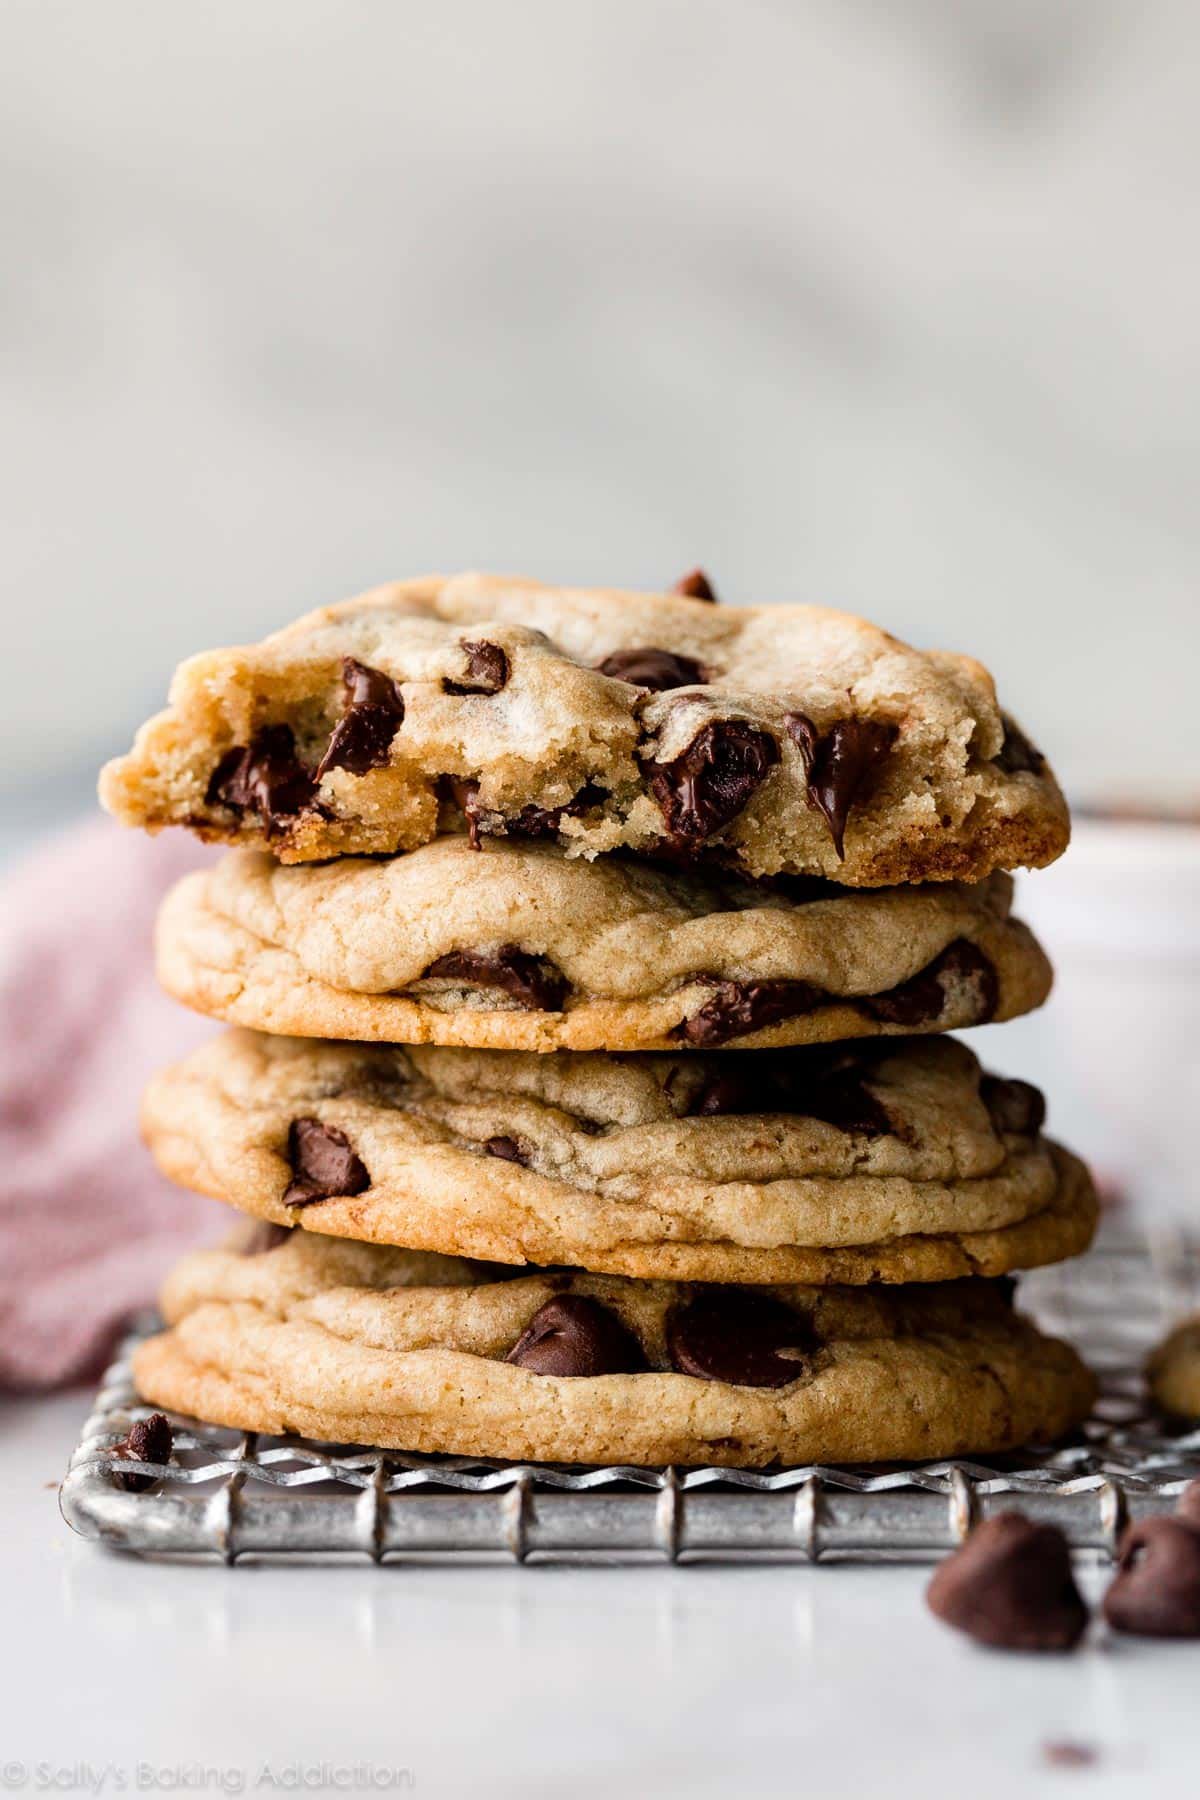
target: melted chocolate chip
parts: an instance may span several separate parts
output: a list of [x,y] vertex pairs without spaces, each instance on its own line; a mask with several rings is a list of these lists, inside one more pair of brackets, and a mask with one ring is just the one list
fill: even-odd
[[1075,1582],[1065,1535],[1054,1525],[1034,1523],[1013,1510],[987,1520],[972,1531],[965,1544],[942,1563],[927,1588],[926,1601],[935,1615],[979,1642],[997,1648],[1044,1651],[1073,1649],[1086,1628],[1089,1613]]
[[702,569],[696,568],[687,572],[674,583],[671,592],[681,596],[716,604],[717,597],[714,588]]
[[1045,759],[1010,717],[1003,714],[1004,738],[1001,748],[995,759],[996,764],[1007,773],[1029,772],[1039,776],[1045,769]]
[[537,839],[553,838],[557,835],[564,817],[578,817],[605,798],[603,790],[589,783],[564,807],[544,808],[529,804],[512,817],[484,809],[479,803],[479,782],[464,778],[442,777],[442,793],[460,808],[467,823],[470,843],[473,849],[482,849],[482,838],[489,836],[509,836]]
[[266,1253],[278,1247],[292,1238],[292,1229],[269,1221],[257,1221],[243,1240],[240,1247],[242,1255],[257,1255]]
[[510,671],[507,655],[499,645],[486,641],[462,642],[461,646],[467,657],[468,667],[466,681],[443,680],[442,687],[445,693],[453,695],[492,695],[500,691],[507,683]]
[[817,1341],[810,1321],[769,1296],[734,1290],[708,1290],[673,1311],[667,1322],[667,1347],[672,1366],[681,1373],[704,1379],[751,1387],[781,1387],[803,1375],[805,1360],[816,1349]]
[[1118,1548],[1117,1573],[1104,1598],[1103,1609],[1107,1622],[1115,1631],[1137,1635],[1178,1638],[1200,1637],[1200,1531],[1178,1516],[1148,1518],[1128,1527]]
[[334,729],[316,773],[319,782],[330,769],[343,769],[354,775],[363,775],[373,768],[387,766],[392,742],[404,718],[405,708],[402,694],[396,683],[384,673],[348,657],[343,660],[342,675],[346,709]]
[[644,763],[651,793],[662,810],[669,835],[678,845],[693,846],[701,844],[739,814],[781,756],[772,735],[744,721],[721,719],[708,722],[681,754],[669,763]]
[[236,746],[223,756],[212,773],[206,795],[207,804],[227,806],[237,814],[255,811],[268,831],[280,827],[312,807],[317,784],[311,771],[298,758],[292,729],[281,723],[261,730],[247,747]]
[[615,651],[609,655],[598,665],[598,672],[647,690],[662,691],[704,683],[707,678],[703,665],[685,656],[658,647],[641,647]]
[[844,836],[849,814],[873,770],[881,763],[898,735],[896,725],[856,718],[836,721],[823,736],[810,720],[801,713],[788,713],[785,718],[786,729],[801,752],[805,768],[808,804],[824,815],[838,858],[844,860]]
[[732,1039],[811,1011],[827,997],[818,989],[802,981],[773,980],[747,983],[725,980],[713,982],[713,995],[697,1012],[674,1027],[671,1035],[695,1047],[716,1047]]
[[569,985],[560,971],[546,959],[533,956],[510,944],[493,951],[454,950],[436,959],[424,972],[424,977],[440,977],[462,982],[466,985],[498,989],[510,995],[520,1006],[531,1010],[560,1011]]
[[995,1015],[1000,993],[995,968],[983,952],[967,939],[955,939],[934,961],[908,981],[883,994],[863,997],[859,1002],[871,1017],[880,1022],[911,1028],[936,1022],[944,1013],[952,988],[965,984],[974,989],[974,1007],[970,1023],[986,1023]]
[[[122,1442],[112,1447],[112,1453],[137,1462],[160,1465],[168,1464],[172,1455],[174,1438],[172,1427],[162,1413],[157,1412],[135,1422]],[[154,1485],[156,1477],[144,1474],[116,1472],[114,1477],[119,1486],[130,1492],[143,1492]]]
[[647,1367],[645,1356],[638,1339],[609,1308],[585,1296],[566,1294],[550,1299],[537,1312],[504,1360],[537,1374],[560,1377],[590,1377],[641,1372]]
[[1046,1109],[1044,1097],[1037,1087],[1025,1081],[984,1075],[980,1082],[980,1095],[998,1135],[1012,1134],[1024,1136],[1035,1136],[1045,1123]]
[[484,1140],[484,1149],[489,1155],[527,1167],[528,1159],[515,1139],[506,1135],[496,1135]]
[[370,1177],[365,1166],[353,1150],[345,1133],[314,1118],[306,1117],[291,1121],[288,1137],[288,1159],[293,1172],[293,1178],[281,1198],[286,1206],[299,1207],[330,1198],[356,1195],[370,1186]]
[[860,1069],[853,1062],[831,1066],[827,1056],[787,1055],[778,1057],[760,1052],[746,1069],[744,1057],[731,1057],[701,1088],[689,1108],[690,1116],[765,1114],[776,1112],[819,1120],[846,1132],[869,1137],[892,1134],[894,1128],[885,1109],[866,1086]]

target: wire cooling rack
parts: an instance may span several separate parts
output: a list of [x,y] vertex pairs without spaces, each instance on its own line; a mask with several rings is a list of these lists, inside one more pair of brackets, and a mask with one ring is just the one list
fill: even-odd
[[[62,1514],[77,1533],[138,1554],[240,1558],[357,1555],[378,1562],[412,1560],[643,1562],[921,1559],[959,1543],[976,1520],[1008,1505],[1062,1527],[1074,1549],[1111,1554],[1127,1520],[1170,1509],[1186,1481],[1200,1474],[1200,1429],[1174,1436],[1148,1403],[1140,1370],[1149,1347],[1179,1315],[1200,1305],[1200,1246],[1166,1233],[1144,1240],[1109,1224],[1090,1256],[1023,1278],[1020,1304],[1048,1329],[1070,1338],[1100,1376],[1101,1395],[1093,1416],[1071,1442],[993,1459],[865,1468],[810,1466],[768,1471],[615,1467],[583,1469],[322,1446],[180,1421],[169,1466],[116,1460],[112,1448],[149,1409],[138,1403],[129,1374],[132,1348],[157,1321],[141,1320],[104,1379],[60,1493]],[[128,1493],[115,1477],[117,1469],[156,1477],[148,1491]]]

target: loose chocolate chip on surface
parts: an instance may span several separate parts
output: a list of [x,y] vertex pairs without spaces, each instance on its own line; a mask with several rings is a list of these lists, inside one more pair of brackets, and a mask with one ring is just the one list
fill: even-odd
[[599,672],[641,688],[656,691],[665,691],[686,686],[702,684],[706,681],[706,672],[701,664],[688,657],[660,648],[647,646],[616,651],[607,656],[597,667]]
[[1104,1617],[1114,1630],[1127,1634],[1179,1638],[1200,1637],[1200,1531],[1179,1515],[1148,1518],[1130,1526],[1123,1535],[1118,1550],[1117,1573],[1103,1600]]
[[1066,1768],[1080,1768],[1095,1765],[1099,1760],[1099,1752],[1093,1745],[1067,1740],[1046,1742],[1042,1747],[1042,1759],[1050,1766]]
[[965,985],[973,990],[971,1023],[986,1023],[994,1016],[999,1001],[999,988],[995,968],[985,954],[967,939],[955,939],[934,961],[908,981],[882,994],[862,997],[859,1003],[877,1021],[909,1028],[935,1022],[942,1016],[953,988]]
[[828,997],[821,990],[801,981],[772,980],[750,983],[714,981],[712,996],[697,1012],[674,1027],[671,1035],[697,1047],[716,1047],[730,1040],[812,1010]]
[[374,768],[387,766],[392,742],[404,718],[405,708],[402,694],[392,677],[348,657],[343,659],[342,676],[346,709],[334,729],[316,773],[319,782],[330,769],[342,769],[354,775],[362,775]]
[[777,744],[770,734],[745,722],[720,718],[707,723],[679,756],[669,763],[645,762],[644,767],[652,794],[662,810],[669,835],[683,845],[700,845],[740,813],[781,756]]
[[266,1253],[278,1247],[292,1238],[292,1229],[269,1221],[256,1221],[251,1230],[243,1240],[240,1247],[242,1255],[257,1255]]
[[714,588],[702,569],[696,568],[687,572],[674,583],[671,592],[682,596],[716,604],[717,597]]
[[288,1137],[288,1159],[293,1172],[293,1179],[281,1197],[285,1205],[298,1207],[333,1197],[354,1196],[370,1186],[370,1177],[364,1164],[355,1153],[345,1133],[315,1118],[305,1117],[291,1121]]
[[[170,1461],[173,1448],[173,1430],[165,1416],[157,1412],[132,1424],[125,1440],[113,1447],[113,1453],[131,1460],[151,1464],[165,1464]],[[115,1472],[115,1480],[128,1492],[142,1492],[153,1486],[156,1478],[150,1475]]]
[[1044,1097],[1036,1085],[1020,1080],[985,1075],[980,1080],[980,1095],[997,1133],[1033,1136],[1039,1132],[1045,1122],[1046,1108]]
[[589,1297],[569,1294],[553,1298],[540,1308],[504,1360],[539,1375],[563,1377],[590,1377],[641,1372],[648,1366],[638,1339],[610,1309]]
[[442,681],[443,692],[452,695],[491,695],[500,691],[509,679],[509,664],[507,656],[501,646],[486,641],[462,642],[461,647],[466,654],[468,663],[467,678],[463,681],[453,681],[447,678]]
[[1089,1612],[1074,1580],[1066,1537],[1055,1525],[1033,1523],[1018,1512],[1008,1510],[976,1526],[963,1546],[941,1563],[926,1591],[927,1604],[937,1617],[981,1643],[997,1648],[1059,1652],[1073,1648],[1086,1628]]
[[667,1325],[668,1353],[673,1367],[681,1373],[704,1379],[751,1387],[780,1387],[799,1378],[804,1372],[805,1361],[818,1345],[810,1322],[772,1297],[735,1290],[708,1290],[673,1310]]
[[524,1166],[528,1166],[528,1159],[515,1139],[506,1135],[495,1135],[484,1140],[484,1149],[489,1155]]
[[292,730],[286,723],[265,728],[256,735],[249,746],[232,748],[221,758],[210,779],[205,801],[210,805],[221,804],[240,814],[254,810],[268,831],[295,818],[313,804],[317,784],[310,770],[299,759]]
[[786,729],[801,752],[805,768],[808,803],[825,817],[838,858],[844,860],[844,837],[849,814],[872,771],[881,763],[899,734],[896,725],[857,718],[836,721],[823,736],[805,714],[789,713],[785,718]]
[[530,955],[511,943],[493,951],[454,950],[436,959],[424,972],[424,976],[462,981],[466,985],[495,988],[507,993],[522,1007],[532,1010],[561,1011],[568,985],[561,972],[545,959]]
[[995,759],[996,764],[1007,773],[1029,772],[1039,775],[1045,770],[1045,759],[1010,717],[1002,715],[1005,736],[1001,749]]

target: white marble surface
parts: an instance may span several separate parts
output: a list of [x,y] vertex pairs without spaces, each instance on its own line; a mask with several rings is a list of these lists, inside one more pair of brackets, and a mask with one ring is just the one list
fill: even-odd
[[[1009,1657],[978,1651],[933,1621],[921,1606],[926,1572],[910,1568],[636,1569],[628,1570],[219,1567],[139,1564],[75,1539],[59,1518],[54,1492],[87,1402],[77,1394],[40,1405],[9,1403],[0,1437],[0,1583],[5,1611],[0,1689],[0,1782],[25,1765],[11,1792],[38,1792],[39,1766],[68,1771],[58,1791],[87,1792],[89,1775],[111,1770],[104,1792],[138,1791],[140,1762],[167,1774],[145,1792],[164,1792],[172,1771],[214,1770],[205,1792],[253,1791],[276,1792],[260,1772],[313,1764],[411,1769],[418,1796],[684,1796],[969,1794],[991,1800],[1016,1794],[1183,1795],[1195,1792],[1196,1647],[1104,1640],[1069,1658]],[[1048,1765],[1047,1744],[1084,1744],[1097,1759],[1085,1769]]]

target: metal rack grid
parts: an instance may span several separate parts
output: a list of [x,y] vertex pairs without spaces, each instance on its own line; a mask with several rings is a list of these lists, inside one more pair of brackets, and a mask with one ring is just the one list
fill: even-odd
[[[1070,1443],[993,1459],[865,1468],[815,1466],[768,1471],[613,1467],[587,1470],[331,1447],[183,1422],[168,1467],[116,1461],[111,1448],[148,1409],[138,1403],[130,1379],[131,1349],[156,1320],[141,1320],[104,1379],[59,1495],[63,1515],[75,1531],[112,1547],[144,1555],[208,1555],[230,1563],[246,1557],[355,1555],[382,1561],[429,1560],[600,1562],[884,1560],[926,1558],[957,1545],[977,1518],[1014,1503],[1032,1517],[1061,1525],[1074,1549],[1111,1555],[1126,1520],[1169,1509],[1187,1481],[1200,1473],[1200,1429],[1174,1436],[1147,1403],[1140,1371],[1147,1349],[1182,1312],[1200,1306],[1200,1247],[1172,1234],[1140,1240],[1109,1226],[1090,1256],[1024,1278],[1020,1304],[1046,1327],[1070,1338],[1100,1376],[1101,1395],[1093,1416]],[[117,1467],[158,1477],[146,1492],[128,1493],[115,1479]]]

